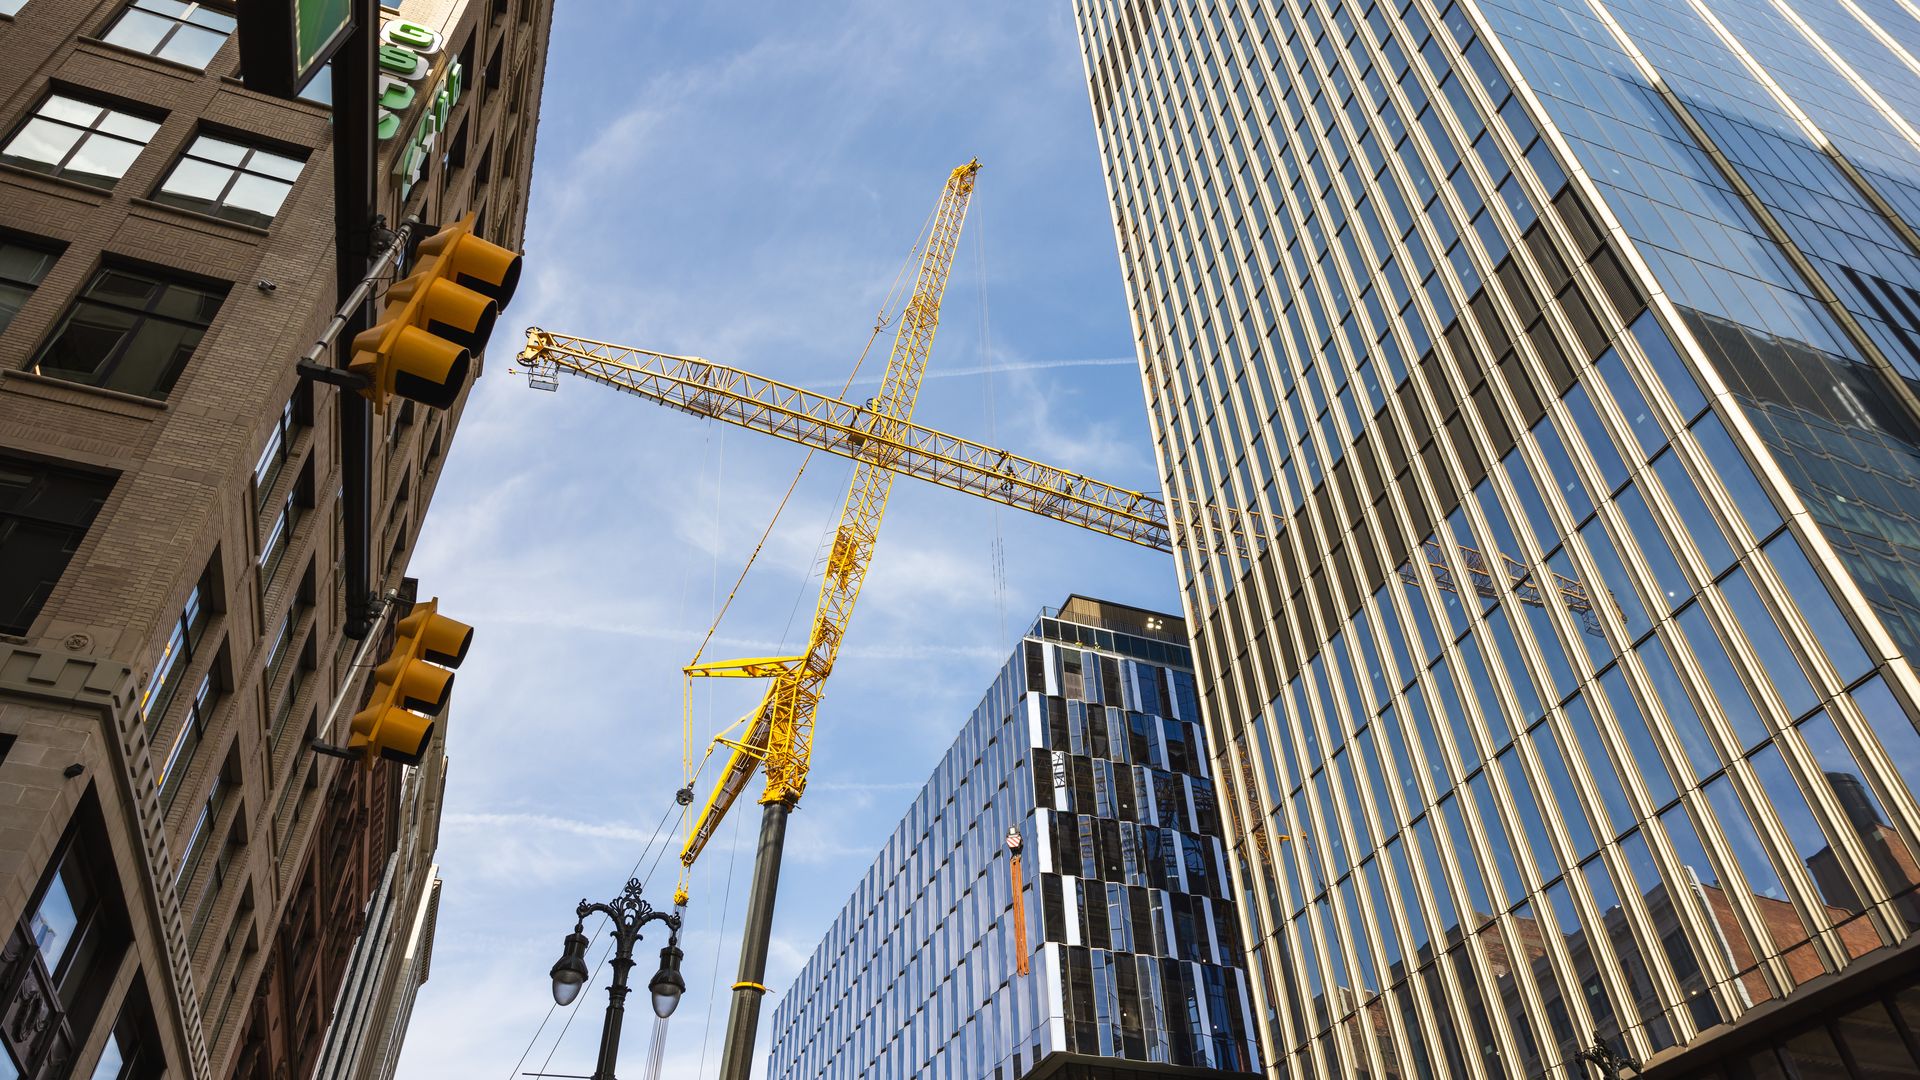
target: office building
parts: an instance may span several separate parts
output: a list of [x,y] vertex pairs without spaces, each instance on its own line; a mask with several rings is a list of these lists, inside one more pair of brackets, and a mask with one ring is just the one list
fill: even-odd
[[[1255,1070],[1250,1004],[1233,901],[1227,891],[1219,820],[1183,630],[1177,618],[1073,595],[1059,611],[1044,611],[1011,656],[776,1009],[768,1075],[773,1080],[861,1078],[963,1080],[1249,1074]],[[1007,829],[1018,829],[1023,850],[1016,898]],[[1023,931],[1029,970],[1017,970]]]
[[353,947],[313,1077],[317,1080],[390,1080],[394,1076],[418,989],[428,980],[442,884],[434,863],[445,778],[446,757],[437,754],[406,773],[399,798],[401,821],[398,844],[385,863],[378,887],[366,904],[364,928]]
[[[367,771],[307,751],[315,736],[343,742],[344,718],[325,730],[337,699],[350,715],[364,693],[344,624],[337,389],[298,382],[293,367],[335,309],[333,175],[326,73],[298,100],[270,98],[242,87],[233,7],[180,0],[0,0],[0,917],[9,940],[0,961],[0,1077],[302,1077],[312,1074],[353,947],[393,852],[431,841],[406,813],[399,767]],[[394,223],[413,212],[435,223],[477,210],[483,237],[519,247],[552,5],[542,0],[405,0],[382,11],[392,45],[383,52],[379,209]],[[461,414],[397,407],[376,420],[373,494],[374,568],[379,590],[398,589]],[[431,858],[409,860],[406,897],[431,884]]]
[[1191,530],[1176,557],[1260,1010],[1257,1026],[1271,1076],[1471,1077],[1582,1076],[1588,1059],[1641,1061],[1649,1078],[1913,1075],[1920,1067],[1916,882],[1920,615],[1920,345],[1919,26],[1907,5],[1847,0],[1076,0],[1075,11],[1157,454],[1168,495],[1218,509],[1235,527]]

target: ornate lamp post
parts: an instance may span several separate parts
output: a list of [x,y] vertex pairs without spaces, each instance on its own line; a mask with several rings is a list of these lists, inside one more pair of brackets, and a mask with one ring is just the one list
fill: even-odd
[[629,879],[621,896],[608,903],[590,903],[584,899],[576,906],[577,924],[565,940],[562,955],[551,970],[553,998],[560,1007],[572,1004],[590,975],[584,960],[588,940],[583,931],[584,919],[593,912],[605,913],[612,923],[616,949],[612,960],[614,971],[598,1057],[592,1080],[615,1080],[615,1068],[634,945],[641,939],[641,930],[648,922],[664,922],[670,930],[669,942],[660,950],[661,966],[649,982],[654,1012],[663,1020],[673,1013],[686,986],[678,968],[683,955],[677,944],[681,915],[654,909],[642,896],[642,884],[636,879]]
[[1639,1076],[1642,1070],[1640,1064],[1630,1056],[1615,1051],[1597,1037],[1592,1046],[1575,1053],[1572,1059],[1597,1068],[1604,1080],[1622,1080],[1623,1074],[1630,1072],[1634,1076]]

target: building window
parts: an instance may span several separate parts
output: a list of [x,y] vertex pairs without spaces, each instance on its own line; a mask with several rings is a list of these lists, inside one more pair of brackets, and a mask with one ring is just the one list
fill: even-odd
[[90,788],[75,814],[73,828],[49,862],[48,869],[4,951],[9,1017],[35,1016],[34,1024],[7,1024],[0,1037],[25,1075],[67,1075],[56,1070],[72,1059],[100,1011],[131,939],[109,846],[105,838],[97,799]]
[[267,443],[256,466],[254,477],[257,513],[265,509],[270,495],[289,457],[290,447],[293,440],[294,416],[294,399],[290,397],[270,432]]
[[296,619],[300,608],[296,605],[290,609],[282,622],[269,647],[264,666],[265,684],[268,688],[275,684],[291,652],[291,643]]
[[4,332],[14,316],[24,305],[56,259],[58,254],[6,240],[0,239],[0,334]]
[[104,35],[107,42],[135,51],[204,70],[234,29],[234,16],[222,10],[199,3],[186,3],[179,0],[133,0]]
[[66,567],[112,487],[113,479],[0,455],[0,564],[8,571],[0,576],[0,633],[24,635]]
[[291,728],[290,722],[295,704],[299,698],[309,675],[317,667],[317,652],[313,634],[309,635],[298,662],[294,666],[286,687],[275,707],[269,723],[270,745],[270,754],[277,755],[285,735]]
[[284,558],[301,514],[301,509],[296,500],[296,492],[288,491],[280,511],[268,531],[259,556],[260,588],[263,594],[270,589]]
[[188,773],[195,753],[203,739],[218,693],[210,671],[202,680],[186,712],[180,729],[176,734],[166,754],[162,768],[156,779],[161,791],[164,812],[169,810],[182,781]]
[[102,187],[111,187],[127,170],[159,126],[158,122],[57,93],[50,95],[0,151],[0,161]]
[[296,95],[299,99],[313,103],[328,106],[332,105],[332,79],[330,61],[314,73]]
[[269,226],[304,167],[304,160],[203,134],[197,137],[154,195],[156,201],[262,228]]
[[192,589],[164,647],[141,703],[141,714],[151,733],[153,726],[161,720],[193,661],[210,615],[208,601],[213,594],[211,564]]
[[216,774],[203,806],[189,829],[182,848],[176,880],[176,886],[184,896],[191,887],[200,859],[204,856],[209,832],[220,817],[235,780],[230,774],[234,766],[231,757],[224,768]]
[[100,1058],[90,1076],[90,1080],[155,1080],[164,1071],[165,1061],[144,980],[136,975],[128,991]]
[[29,369],[39,374],[156,399],[164,398],[173,386],[221,304],[225,292],[146,273],[108,267],[99,270]]

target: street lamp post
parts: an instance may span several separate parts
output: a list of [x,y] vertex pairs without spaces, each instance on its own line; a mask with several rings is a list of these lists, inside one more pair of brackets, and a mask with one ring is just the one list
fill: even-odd
[[1616,1051],[1596,1036],[1593,1046],[1574,1053],[1574,1060],[1590,1065],[1600,1071],[1603,1080],[1622,1080],[1623,1074],[1629,1072],[1636,1077],[1640,1076],[1642,1071],[1640,1064],[1630,1056]]
[[588,941],[583,931],[585,917],[596,911],[607,915],[613,927],[615,951],[612,961],[614,971],[596,1067],[591,1080],[615,1080],[615,1067],[634,946],[641,938],[641,930],[648,922],[664,922],[670,930],[669,942],[660,950],[661,965],[648,984],[655,1014],[664,1020],[673,1013],[686,986],[679,970],[682,954],[676,943],[682,916],[654,909],[641,895],[642,886],[638,879],[629,879],[621,895],[608,903],[590,903],[584,899],[576,907],[576,926],[564,941],[562,956],[551,969],[553,998],[560,1007],[572,1004],[590,975],[584,959]]

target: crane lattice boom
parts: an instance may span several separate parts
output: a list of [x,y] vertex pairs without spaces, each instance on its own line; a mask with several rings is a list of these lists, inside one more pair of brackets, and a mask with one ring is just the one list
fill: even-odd
[[882,426],[873,401],[860,405],[708,360],[532,329],[519,361],[531,369],[536,385],[553,386],[561,370],[690,414],[723,421],[856,461],[890,460],[892,471],[1168,553],[1183,527],[1204,529],[1216,551],[1231,543],[1236,554],[1251,555],[1251,537],[1262,535],[1262,517],[1255,511],[1225,511],[1217,506],[1181,506],[1184,513],[1170,517],[1163,499],[931,428],[902,421]]

